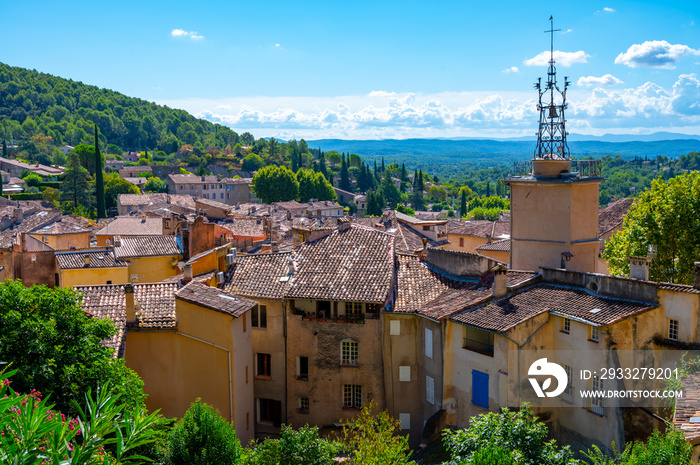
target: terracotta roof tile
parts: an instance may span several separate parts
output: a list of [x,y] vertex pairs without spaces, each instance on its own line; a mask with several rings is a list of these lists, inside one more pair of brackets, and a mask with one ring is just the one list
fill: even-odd
[[[119,353],[123,352],[124,332],[126,325],[126,301],[124,291],[124,285],[97,285],[93,286],[75,286],[76,291],[81,297],[81,307],[88,313],[99,318],[108,318],[114,322],[118,329],[118,333],[109,341],[104,342],[109,346],[116,349]],[[178,285],[174,283],[155,283],[153,284],[134,284],[134,300],[139,303],[140,310],[137,314],[138,327],[145,328],[172,328],[176,326],[175,295]]]
[[599,229],[598,233],[599,237],[611,231],[621,225],[634,200],[631,198],[623,198],[612,203],[599,211]]
[[291,298],[384,303],[390,292],[394,273],[394,236],[358,225],[349,225],[346,229],[332,231],[315,240],[308,241],[293,252],[296,269],[286,296]]
[[607,325],[653,308],[656,304],[604,297],[592,295],[582,289],[556,286],[545,284],[540,284],[528,288],[511,296],[462,313],[453,317],[454,321],[493,331],[505,332],[535,316],[548,311],[553,312],[596,325]]
[[65,218],[59,218],[56,222],[36,229],[32,231],[33,234],[48,235],[80,234],[92,232],[88,229],[84,228],[80,225],[69,220]]
[[[129,264],[116,258],[112,250],[105,249],[103,250],[90,250],[66,252],[59,252],[55,253],[56,260],[60,269],[106,268],[117,267],[127,267]],[[86,258],[90,260],[86,265]]]
[[476,252],[485,251],[505,251],[509,252],[511,243],[510,239],[503,239],[501,240],[495,241],[489,244],[486,244],[476,247]]
[[241,297],[236,297],[222,290],[199,282],[193,281],[175,293],[176,298],[207,308],[230,315],[236,318],[240,316],[249,310],[255,305],[254,301]]
[[148,194],[119,194],[118,199],[120,206],[145,206],[158,203],[167,203],[168,194],[164,193],[152,193]]
[[181,245],[177,236],[160,236],[131,236],[119,237],[119,242],[115,239],[114,253],[118,259],[135,258],[150,256],[171,256],[182,255]]
[[226,278],[223,288],[226,292],[247,297],[277,300],[282,300],[289,285],[289,281],[280,281],[280,277],[286,277],[291,253],[278,253],[238,256],[229,270],[226,274]]
[[265,235],[262,220],[250,218],[234,218],[232,223],[225,223],[220,226],[231,231],[233,235],[237,236],[252,237],[264,237]]
[[163,222],[161,218],[145,217],[146,218],[139,217],[121,216],[116,218],[102,229],[96,232],[96,236],[134,236],[163,235]]
[[695,288],[694,286],[681,284],[662,282],[658,283],[658,288],[660,289],[678,292],[682,292],[694,294],[700,294],[700,289]]
[[684,433],[686,440],[689,441],[700,437],[700,423],[694,422],[691,423],[691,418],[700,418],[700,373],[696,372],[690,374],[682,379],[682,387],[685,392],[683,397],[676,399],[675,409],[673,421],[674,425]]

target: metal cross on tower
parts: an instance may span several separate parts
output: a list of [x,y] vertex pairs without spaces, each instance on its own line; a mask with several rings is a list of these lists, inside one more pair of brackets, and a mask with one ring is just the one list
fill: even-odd
[[[565,120],[564,111],[567,107],[566,98],[566,92],[570,82],[565,76],[563,91],[557,85],[553,45],[553,33],[561,30],[553,28],[553,17],[550,16],[550,30],[544,32],[551,34],[550,47],[550,55],[547,84],[543,89],[540,77],[535,85],[539,95],[539,101],[537,108],[540,114],[537,144],[533,158],[554,159],[570,159],[570,154],[566,138],[567,134],[565,126]],[[555,103],[555,90],[559,95],[560,103]],[[547,102],[547,93],[549,93],[549,102]]]

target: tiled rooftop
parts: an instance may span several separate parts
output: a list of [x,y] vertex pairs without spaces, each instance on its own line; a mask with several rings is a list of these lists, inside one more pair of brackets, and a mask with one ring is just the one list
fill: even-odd
[[[697,421],[700,419],[700,372],[694,372],[682,379],[682,386],[685,391],[685,396],[676,399],[675,411],[673,421],[674,425],[682,431],[687,441],[691,441],[700,438],[700,422]],[[695,419],[692,423],[690,419]]]
[[149,194],[119,194],[118,198],[119,200],[119,204],[123,206],[144,206],[159,203],[167,203],[168,194],[164,193],[151,193]]
[[148,256],[171,256],[182,255],[182,251],[177,236],[160,236],[130,236],[120,237],[119,245],[117,245],[116,236],[114,249],[115,255],[119,259],[145,257]]
[[490,237],[494,239],[502,238],[510,235],[510,221],[498,220],[499,221],[477,220],[473,220],[467,221],[460,225],[452,223],[448,230],[448,234],[473,236],[483,238]]
[[693,287],[695,286],[680,284],[671,283],[663,282],[658,283],[658,288],[660,289],[678,292],[682,292],[694,294],[700,294],[700,289]]
[[220,226],[231,231],[235,236],[252,237],[264,237],[265,233],[263,227],[262,221],[258,219],[240,218],[234,218],[232,223],[225,223]]
[[220,289],[199,282],[193,281],[175,293],[176,298],[207,308],[230,315],[236,318],[240,316],[249,310],[255,305],[254,301],[241,297],[236,297]]
[[633,203],[634,199],[630,198],[623,198],[612,203],[599,211],[599,232],[598,230],[599,237],[611,231],[622,224],[625,216]]
[[476,247],[476,252],[487,251],[503,251],[510,252],[511,240],[509,239],[502,239],[494,242]]
[[[60,269],[104,268],[117,267],[127,267],[129,264],[116,258],[114,252],[105,248],[104,250],[91,250],[68,252],[58,252],[55,254],[56,260]],[[89,263],[86,264],[86,257],[89,258]]]
[[195,208],[198,208],[197,204],[202,204],[208,206],[218,208],[227,211],[233,210],[234,208],[233,206],[214,200],[202,198],[196,198],[195,201]]
[[51,224],[36,229],[31,233],[39,235],[58,235],[79,234],[90,233],[89,229],[84,228],[80,225],[71,221],[64,217]]
[[286,277],[291,253],[281,253],[240,256],[236,258],[232,267],[232,273],[227,279],[223,287],[226,292],[247,297],[278,300],[283,299],[289,285],[288,281],[280,281],[280,277]]
[[[88,313],[99,318],[108,318],[114,322],[118,329],[118,333],[110,341],[106,341],[107,345],[115,349],[120,355],[123,351],[123,340],[126,323],[126,301],[124,291],[124,285],[97,285],[93,286],[76,286],[76,291],[81,296],[81,307]],[[134,300],[139,303],[140,310],[137,314],[138,327],[145,328],[172,328],[176,326],[175,300],[174,295],[179,285],[173,283],[157,283],[153,284],[134,284]]]
[[296,267],[287,296],[291,298],[384,303],[389,293],[394,275],[394,236],[358,225],[349,225],[346,229],[329,232],[314,240],[310,240],[303,244],[293,252]]
[[493,331],[505,332],[531,318],[547,311],[554,312],[579,320],[596,325],[608,325],[628,317],[654,308],[655,304],[620,299],[599,297],[578,288],[556,286],[545,284],[540,284],[528,288],[511,296],[462,313],[453,317],[454,321]]
[[99,236],[132,236],[163,235],[163,223],[162,218],[121,216],[116,218],[102,229],[95,233]]

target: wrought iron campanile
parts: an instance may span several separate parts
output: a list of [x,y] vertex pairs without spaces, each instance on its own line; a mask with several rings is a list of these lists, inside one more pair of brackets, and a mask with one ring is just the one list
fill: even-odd
[[[567,76],[564,80],[563,91],[557,84],[555,61],[553,54],[553,33],[561,30],[553,28],[553,17],[550,17],[551,26],[549,31],[544,31],[551,34],[550,45],[550,56],[547,83],[543,86],[540,77],[535,85],[539,95],[539,100],[537,108],[540,113],[537,144],[533,158],[569,160],[570,154],[566,138],[567,134],[565,126],[566,92],[570,83]],[[555,90],[557,95],[555,101]]]

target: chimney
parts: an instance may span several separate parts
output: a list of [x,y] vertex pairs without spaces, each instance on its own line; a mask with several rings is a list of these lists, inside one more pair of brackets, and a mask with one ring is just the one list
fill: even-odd
[[127,324],[136,322],[136,314],[134,298],[134,287],[132,283],[127,283],[124,287],[125,296],[126,304],[126,320]]
[[182,283],[185,284],[191,281],[193,275],[192,266],[190,263],[189,265],[185,265],[183,271],[183,277],[181,280]]
[[[647,281],[649,280],[649,265],[650,259],[646,257],[630,257],[630,278],[635,279]],[[697,272],[698,268],[696,264],[696,284],[697,282]]]
[[89,255],[85,255],[83,256],[84,260],[84,267],[86,268],[90,266],[90,257]]
[[493,295],[494,299],[499,299],[503,297],[507,294],[507,269],[505,265],[500,265],[493,270],[494,276],[493,291]]
[[695,262],[694,265],[694,288],[700,290],[700,262]]
[[23,216],[21,208],[15,208],[14,211],[14,221],[15,223],[19,223],[23,218]]

